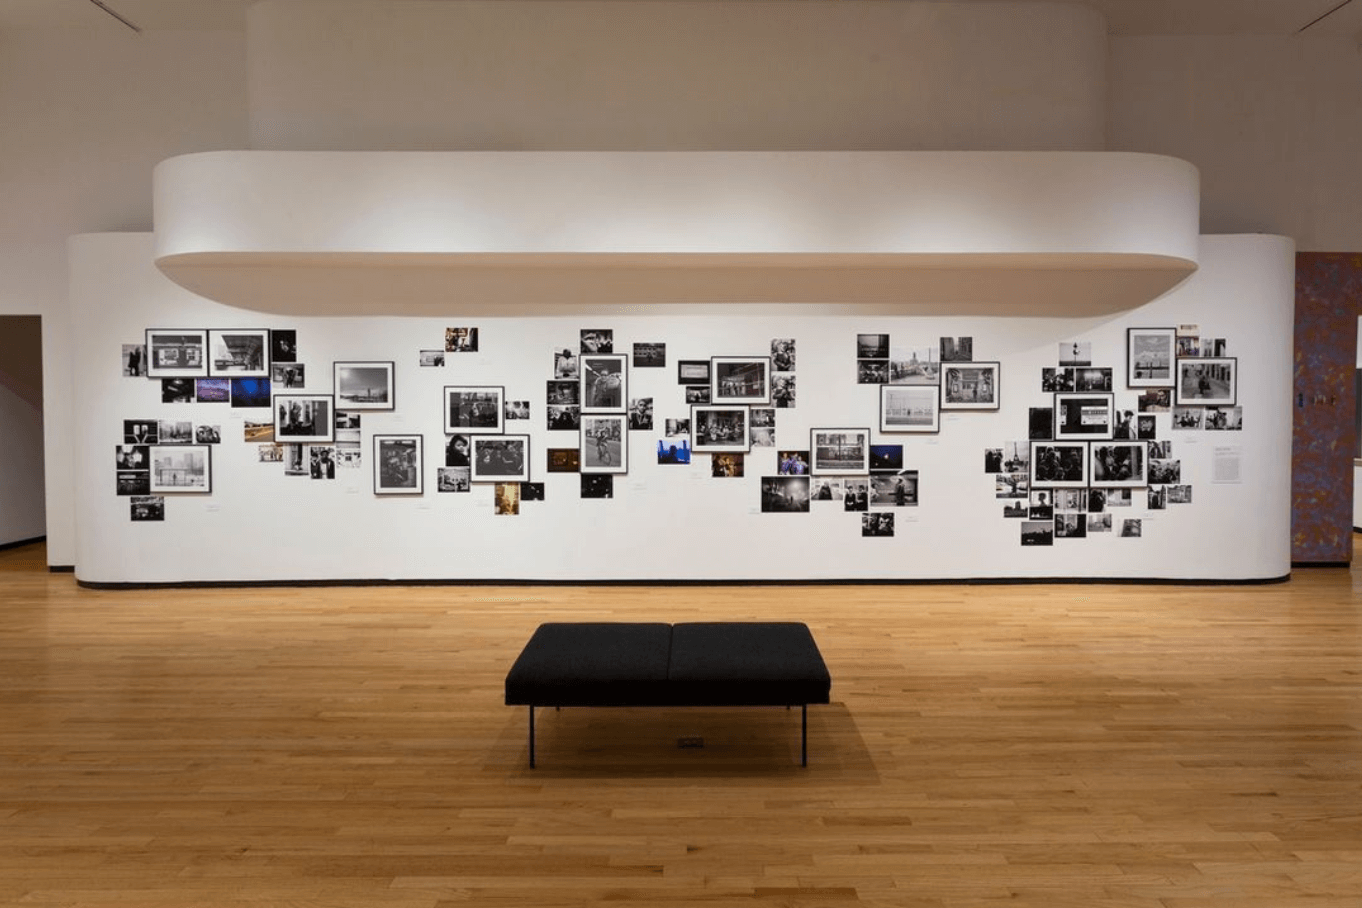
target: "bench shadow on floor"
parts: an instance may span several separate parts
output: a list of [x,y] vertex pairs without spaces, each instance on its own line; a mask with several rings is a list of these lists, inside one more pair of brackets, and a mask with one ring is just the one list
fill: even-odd
[[[804,776],[822,784],[865,783],[879,776],[850,710],[840,703],[810,705],[808,712],[808,767],[800,767],[800,712],[798,707],[607,707],[537,708],[536,713],[536,769],[528,767],[528,708],[513,707],[488,759],[527,779],[628,777],[707,778],[738,776],[746,778]],[[703,746],[681,746],[682,738],[703,740]]]

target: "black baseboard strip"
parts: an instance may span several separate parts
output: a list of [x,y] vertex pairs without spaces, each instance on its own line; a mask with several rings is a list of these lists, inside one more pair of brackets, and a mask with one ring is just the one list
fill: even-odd
[[52,573],[74,573],[75,569],[75,565],[50,565],[48,570]]
[[1346,561],[1340,561],[1298,562],[1292,561],[1292,568],[1349,568],[1352,562]]
[[44,535],[29,538],[6,543],[0,544],[0,551],[23,547],[44,542],[48,538]]
[[389,586],[410,587],[433,586],[476,587],[507,586],[770,586],[1009,585],[1065,584],[1069,585],[1250,586],[1284,583],[1290,581],[1290,573],[1278,577],[1238,579],[1212,578],[1142,578],[1120,577],[1092,578],[1057,577],[982,578],[818,579],[713,579],[699,580],[617,579],[583,580],[508,578],[498,579],[416,579],[404,580],[382,579],[341,580],[323,579],[306,580],[135,582],[101,582],[77,580],[79,586],[94,590],[123,590],[211,588],[268,588]]

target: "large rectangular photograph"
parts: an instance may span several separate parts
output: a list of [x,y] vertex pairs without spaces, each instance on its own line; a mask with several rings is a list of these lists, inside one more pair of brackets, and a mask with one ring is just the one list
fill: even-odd
[[711,404],[764,404],[769,402],[771,391],[771,357],[719,357],[711,357]]
[[745,406],[723,406],[706,405],[691,407],[691,451],[696,452],[747,452],[750,446],[749,420],[751,411]]
[[814,475],[857,475],[868,474],[870,469],[870,430],[866,428],[814,428],[810,433],[811,470]]
[[209,375],[235,377],[270,377],[269,364],[270,339],[268,329],[211,329],[208,334],[209,360]]
[[1083,487],[1088,485],[1089,450],[1087,441],[1038,441],[1030,444],[1031,488],[1048,489],[1071,487]]
[[584,354],[580,358],[580,388],[581,414],[625,412],[627,406],[627,356],[622,354]]
[[145,373],[149,378],[207,377],[208,373],[207,360],[207,331],[194,329],[146,329],[145,334],[148,361]]
[[1148,462],[1147,443],[1142,441],[1093,442],[1090,454],[1091,485],[1115,488],[1132,488],[1143,487],[1148,484]]
[[334,399],[331,395],[309,394],[293,395],[276,395],[273,400],[275,423],[274,428],[275,442],[303,443],[330,442],[334,439],[334,428],[335,414]]
[[476,433],[499,434],[504,430],[504,386],[444,386],[444,409],[443,414],[445,434],[457,434]]
[[148,492],[152,494],[174,492],[207,493],[212,491],[211,445],[149,445],[149,456],[151,464]]
[[942,369],[942,410],[996,410],[1000,408],[999,382],[1000,374],[1000,364],[996,362],[973,362],[965,364],[945,364]]
[[334,388],[338,408],[345,410],[390,410],[395,408],[394,362],[337,362],[333,363]]
[[627,416],[619,414],[589,414],[582,417],[579,451],[579,473],[627,473],[628,467]]
[[520,435],[472,436],[471,482],[511,482],[530,481],[530,435]]

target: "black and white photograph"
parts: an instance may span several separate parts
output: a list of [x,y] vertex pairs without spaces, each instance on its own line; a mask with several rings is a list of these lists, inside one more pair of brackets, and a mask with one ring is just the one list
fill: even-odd
[[1119,507],[1132,507],[1132,493],[1130,488],[1107,488],[1102,490],[1105,493],[1106,499],[1105,503],[1108,508]]
[[[679,440],[659,439],[657,446],[657,464],[662,465],[685,465],[691,463],[691,454],[689,438],[680,438]],[[744,455],[726,455],[733,457],[740,457]]]
[[445,467],[471,467],[471,436],[463,434],[455,434],[447,437],[445,452]]
[[122,375],[126,377],[144,377],[147,370],[147,349],[145,343],[137,344],[123,344],[121,356]]
[[446,327],[445,332],[445,349],[447,353],[476,353],[479,349],[479,329],[475,327]]
[[150,469],[116,471],[116,495],[125,496],[146,495],[150,494]]
[[190,444],[194,442],[193,431],[193,423],[189,420],[163,419],[159,421],[158,432],[160,444]]
[[375,434],[373,438],[374,470],[374,495],[423,495],[423,436],[419,434]]
[[714,406],[694,406],[691,411],[691,450],[697,453],[732,452],[746,452],[750,446],[750,436],[748,426],[749,409],[741,406]]
[[1136,518],[1130,518],[1122,520],[1122,529],[1120,535],[1123,538],[1138,538],[1142,536],[1142,519]]
[[870,495],[869,504],[873,507],[913,507],[918,505],[918,470],[900,472],[896,474],[872,474],[870,478]]
[[912,385],[908,384],[897,385],[888,384],[880,386],[880,431],[887,433],[911,433],[934,434],[940,431],[941,389],[937,384]]
[[165,500],[164,496],[138,495],[132,497],[130,501],[130,517],[132,521],[165,521]]
[[1086,486],[1089,482],[1089,451],[1087,442],[1071,441],[1031,442],[1031,485],[1036,489]]
[[1237,359],[1230,357],[1204,357],[1193,359],[1179,358],[1176,363],[1175,405],[1202,405],[1233,406],[1237,401]]
[[771,357],[751,357],[717,356],[711,358],[711,404],[765,404],[770,401],[771,387]]
[[794,373],[772,373],[772,387],[771,402],[774,408],[781,409],[794,408],[796,403],[796,381]]
[[466,493],[471,492],[471,467],[437,467],[437,493]]
[[842,492],[843,510],[847,512],[864,512],[869,510],[869,482],[868,477],[848,477],[842,480]]
[[843,502],[845,496],[841,479],[829,477],[813,477],[811,481],[812,492],[811,497],[813,501],[826,502]]
[[711,454],[711,476],[717,478],[739,478],[745,476],[745,454],[740,453]]
[[796,342],[794,338],[776,338],[771,340],[771,369],[775,372],[793,372],[796,367]]
[[158,445],[150,447],[151,464],[149,493],[185,492],[208,493],[212,492],[211,447],[206,445],[179,445],[171,446]]
[[1148,453],[1151,460],[1168,459],[1172,459],[1172,445],[1170,440],[1165,439],[1160,441],[1150,442],[1148,445]]
[[1115,410],[1113,394],[1068,392],[1056,394],[1054,398],[1055,428],[1053,437],[1058,440],[1067,439],[1085,439],[1100,440],[1113,438]]
[[997,475],[995,482],[995,499],[1027,499],[1030,488],[1029,475],[1023,472],[1004,472]]
[[285,476],[304,477],[309,475],[305,452],[306,444],[285,443],[280,445],[284,454],[284,467],[283,471]]
[[666,344],[661,342],[635,342],[633,346],[633,367],[638,368],[664,368],[666,364]]
[[882,385],[887,383],[889,378],[889,359],[857,359],[856,364],[856,380],[858,384],[875,384]]
[[194,427],[194,442],[201,444],[217,444],[221,443],[221,429],[219,425],[205,424],[199,424]]
[[1150,460],[1148,472],[1148,483],[1161,485],[1168,484],[1173,484],[1181,482],[1181,461],[1176,459],[1159,459],[1155,458]]
[[551,405],[568,405],[577,406],[581,403],[580,382],[576,380],[555,379],[546,382],[546,402]]
[[938,385],[940,381],[940,360],[937,348],[932,346],[893,347],[889,362],[889,383],[894,384],[919,385]]
[[1075,369],[1071,368],[1059,369],[1046,367],[1041,369],[1042,377],[1042,391],[1047,393],[1060,392],[1069,392],[1075,390]]
[[1082,512],[1066,512],[1056,514],[1054,521],[1056,538],[1086,538],[1087,532],[1087,514]]
[[497,482],[494,487],[494,515],[513,516],[520,514],[521,490],[521,482]]
[[334,363],[334,389],[338,407],[348,410],[391,410],[395,408],[395,367],[393,362],[360,362],[338,361]]
[[809,477],[805,476],[762,476],[761,481],[761,513],[804,513],[810,511]]
[[308,445],[308,453],[311,478],[319,480],[334,480],[336,476],[336,458],[334,446],[326,445]]
[[195,400],[199,403],[231,403],[231,379],[209,378],[194,379],[195,387]]
[[136,444],[141,445],[158,443],[159,439],[159,420],[151,419],[138,419],[134,420],[123,420],[124,444]]
[[973,337],[940,337],[938,346],[940,363],[944,364],[951,363],[969,362],[973,360]]
[[1169,504],[1188,504],[1192,503],[1192,485],[1182,484],[1180,485],[1171,485],[1167,486],[1167,500]]
[[878,359],[887,360],[890,355],[890,335],[886,333],[862,333],[857,335],[856,359]]
[[776,424],[776,409],[769,407],[757,407],[755,408],[749,408],[749,425],[755,427],[770,428],[774,428]]
[[598,354],[613,354],[613,329],[581,329],[579,333],[580,343],[580,351],[582,356]]
[[677,378],[678,384],[686,386],[702,385],[708,387],[710,383],[710,360],[679,360],[677,364]]
[[1092,357],[1091,342],[1059,342],[1058,347],[1058,363],[1060,367],[1075,367],[1092,365]]
[[257,461],[260,463],[282,463],[284,459],[284,450],[282,445],[274,443],[266,443],[257,446]]
[[168,378],[161,380],[161,402],[169,404],[178,403],[191,403],[195,401],[196,391],[196,379],[186,378]]
[[297,329],[271,329],[269,333],[270,343],[270,362],[275,363],[297,362]]
[[1240,431],[1243,427],[1241,406],[1212,406],[1204,408],[1203,429],[1210,431]]
[[1156,417],[1152,414],[1146,414],[1136,416],[1136,438],[1142,440],[1152,440],[1156,438],[1157,434],[1157,422]]
[[1149,482],[1147,471],[1149,463],[1146,443],[1139,441],[1093,442],[1089,453],[1090,481],[1093,485],[1117,488],[1133,488],[1146,486]]
[[270,338],[268,329],[211,329],[208,333],[209,375],[235,377],[269,377],[269,360]]
[[555,348],[554,357],[554,378],[560,380],[577,380],[580,376],[580,358],[571,347]]
[[1185,430],[1201,430],[1203,425],[1204,408],[1197,406],[1175,406],[1172,411],[1171,428],[1176,431]]
[[691,431],[691,420],[688,418],[669,418],[664,421],[664,434],[667,437],[684,436],[689,436]]
[[582,474],[580,478],[580,498],[585,499],[609,499],[613,497],[613,484],[614,476],[610,474]]
[[1176,329],[1172,327],[1160,328],[1127,328],[1127,370],[1126,383],[1128,387],[1137,388],[1170,387],[1173,381],[1172,369],[1176,351]]
[[777,474],[782,475],[808,475],[810,471],[810,456],[808,450],[782,450],[777,452]]
[[445,434],[481,433],[500,434],[504,427],[504,386],[445,386],[443,390],[444,404],[443,416]]
[[332,442],[334,438],[334,398],[330,395],[309,394],[295,395],[281,395],[274,396],[274,433],[276,441],[292,443],[309,443]]
[[1054,426],[1054,407],[1031,407],[1028,411],[1028,438],[1032,440],[1047,440],[1053,438]]
[[1029,515],[1029,509],[1027,503],[1023,500],[1009,500],[1004,502],[1002,516],[1006,519],[1027,519]]
[[528,420],[531,415],[530,401],[525,400],[507,400],[504,404],[504,419],[508,421],[515,420]]
[[1002,462],[1002,447],[990,447],[984,449],[984,472],[987,474],[996,474],[1003,471]]
[[684,390],[684,401],[689,406],[710,404],[712,402],[711,395],[711,388],[708,386],[687,386]]
[[1025,520],[1021,525],[1021,545],[1026,546],[1052,546],[1054,537],[1054,519],[1045,520]]
[[208,375],[207,341],[208,331],[191,329],[146,329],[145,334],[146,359],[143,374],[152,379],[167,378],[204,377]]
[[1141,391],[1138,400],[1138,413],[1149,413],[1170,412],[1172,404],[1172,388],[1160,388]]
[[1112,419],[1112,438],[1119,440],[1133,440],[1137,438],[1137,430],[1136,415],[1133,410],[1116,408],[1113,412]]
[[1113,390],[1113,369],[1104,367],[1079,367],[1074,369],[1075,382],[1074,390],[1080,392],[1109,392]]
[[579,446],[580,452],[580,472],[622,474],[628,472],[627,416],[620,414],[607,414],[589,415],[583,414]]
[[868,474],[870,467],[870,430],[866,428],[815,428],[810,431],[810,450],[812,454],[812,473],[819,475],[859,475]]
[[421,349],[418,354],[418,366],[423,368],[442,367],[446,366],[446,352],[442,349]]
[[967,365],[945,364],[942,370],[942,410],[997,410],[1000,406],[999,382],[1000,378],[1000,364],[996,362],[973,362]]
[[129,445],[128,444],[116,446],[116,469],[121,470],[146,470],[150,469],[149,445]]
[[862,513],[862,537],[892,537],[894,533],[894,514],[886,512]]
[[1043,489],[1034,489],[1029,492],[1028,513],[1029,520],[1053,520],[1055,505],[1052,491]]
[[1002,453],[1002,472],[1017,473],[1029,473],[1031,452],[1029,441],[1009,441],[1004,443],[1001,449]]
[[543,482],[523,482],[519,484],[520,486],[520,497],[522,502],[542,501],[546,500],[546,484]]
[[231,408],[268,408],[271,404],[272,385],[269,378],[231,378]]
[[[300,363],[272,363],[270,375],[273,387],[286,391],[305,388],[305,365]],[[216,379],[207,379],[211,381]]]
[[626,410],[627,400],[628,357],[622,354],[588,354],[583,352],[580,365],[580,406],[583,415],[597,413],[621,413]]
[[870,473],[900,472],[903,468],[903,445],[897,444],[872,444],[870,451]]
[[749,425],[750,440],[750,448],[765,447],[775,447],[775,431],[774,427],[762,427]]
[[1148,510],[1163,510],[1167,508],[1168,499],[1167,490],[1168,486],[1155,486],[1151,485],[1147,490],[1147,501],[1146,506]]
[[580,448],[575,447],[571,448],[546,448],[546,471],[550,473],[580,473]]
[[471,438],[471,482],[521,482],[530,480],[530,435],[476,435]]

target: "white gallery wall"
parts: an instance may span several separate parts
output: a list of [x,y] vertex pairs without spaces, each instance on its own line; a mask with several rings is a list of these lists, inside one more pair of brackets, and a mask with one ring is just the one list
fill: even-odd
[[[1018,316],[1004,305],[966,318],[929,306],[695,304],[666,306],[548,307],[540,314],[471,305],[439,317],[287,317],[234,309],[194,296],[158,273],[150,234],[79,236],[71,244],[73,315],[89,328],[76,338],[78,578],[89,583],[343,579],[889,579],[1001,577],[1276,578],[1289,572],[1290,387],[1281,381],[1291,362],[1293,246],[1279,237],[1204,237],[1198,273],[1176,290],[1132,312],[1084,318]],[[1243,431],[1172,430],[1170,413],[1156,414],[1157,438],[1170,439],[1193,500],[1151,511],[1140,489],[1129,507],[1112,509],[1115,529],[1042,547],[1021,546],[1021,520],[1004,518],[996,477],[984,471],[985,449],[1027,439],[1029,408],[1050,405],[1040,369],[1057,365],[1060,344],[1091,343],[1093,363],[1115,369],[1118,408],[1136,409],[1137,392],[1124,389],[1126,327],[1195,325],[1205,337],[1224,338],[1238,362]],[[269,419],[270,412],[203,403],[162,404],[160,382],[120,376],[121,344],[141,341],[145,329],[174,327],[295,328],[308,392],[330,393],[333,360],[376,360],[396,363],[396,408],[361,414],[362,469],[339,469],[335,480],[286,475],[282,464],[259,462],[259,445],[244,441],[245,419]],[[608,499],[582,499],[577,475],[546,472],[546,449],[577,446],[577,434],[545,428],[546,382],[553,377],[553,351],[574,344],[583,328],[613,328],[617,352],[654,340],[668,345],[665,369],[631,368],[629,397],[653,397],[655,430],[629,432],[629,468]],[[797,406],[776,411],[775,446],[752,449],[742,478],[713,478],[708,455],[696,454],[689,465],[661,465],[656,454],[665,419],[689,416],[674,363],[717,355],[767,355],[774,337],[796,340]],[[863,538],[860,513],[846,513],[841,502],[815,502],[808,513],[761,513],[760,476],[775,474],[777,449],[808,449],[812,427],[871,427],[876,442],[904,444],[904,468],[919,471],[919,505],[895,509],[895,533],[890,538]],[[878,433],[878,387],[856,383],[857,334],[888,333],[895,345],[935,344],[940,337],[972,336],[975,359],[1001,363],[1001,408],[996,412],[946,412],[937,436]],[[445,385],[504,385],[507,399],[529,401],[530,419],[508,422],[506,431],[530,434],[532,481],[545,483],[546,500],[522,503],[517,517],[494,513],[492,485],[475,484],[469,493],[438,493],[435,473],[444,452],[442,390]],[[132,522],[128,497],[115,495],[115,447],[123,441],[123,421],[152,418],[219,426],[223,440],[214,448],[212,494],[168,494],[164,522]],[[424,495],[396,497],[373,494],[373,434],[416,433],[425,438]],[[443,367],[420,367],[419,351],[442,346],[445,327],[479,327],[479,352],[449,355]],[[1215,482],[1215,463],[1231,447],[1240,472],[1235,482]],[[1142,522],[1138,539],[1119,535],[1126,518]]]

